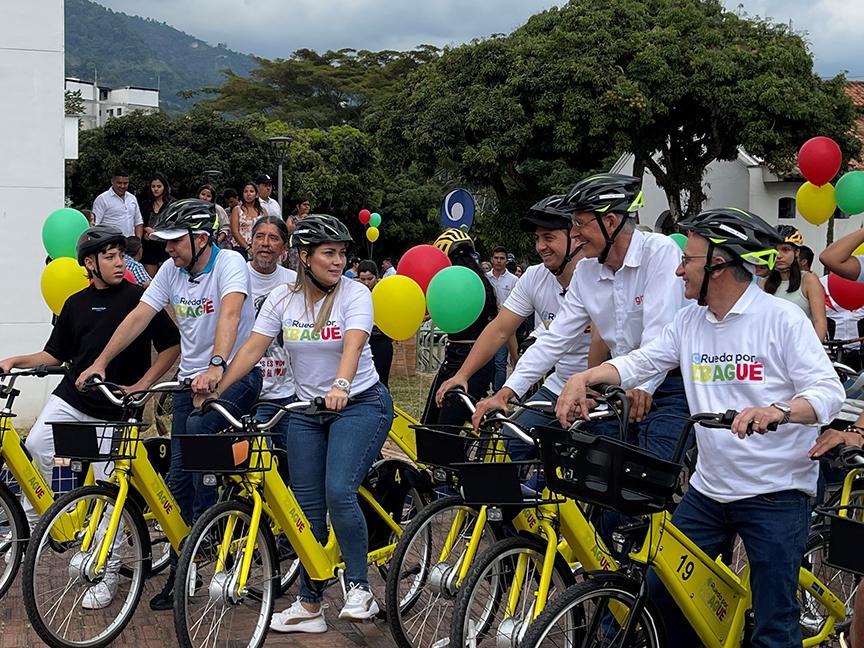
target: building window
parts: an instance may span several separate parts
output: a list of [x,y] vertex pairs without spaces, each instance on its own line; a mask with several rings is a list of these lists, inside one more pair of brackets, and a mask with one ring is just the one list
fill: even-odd
[[788,197],[779,199],[778,204],[778,219],[794,219],[796,216],[796,202],[794,198]]
[[119,106],[116,110],[116,114],[117,116],[121,116],[122,114],[122,108],[119,108]]

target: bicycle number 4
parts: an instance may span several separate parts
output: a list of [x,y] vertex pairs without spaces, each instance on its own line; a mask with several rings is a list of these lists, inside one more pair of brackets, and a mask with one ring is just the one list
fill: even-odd
[[689,560],[689,554],[681,554],[681,559],[676,571],[684,581],[688,580],[692,575],[694,570],[694,564],[692,560]]

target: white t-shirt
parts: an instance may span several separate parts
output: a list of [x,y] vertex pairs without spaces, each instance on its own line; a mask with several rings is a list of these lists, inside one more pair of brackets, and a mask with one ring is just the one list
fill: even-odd
[[777,430],[740,439],[728,430],[697,427],[698,459],[691,486],[708,497],[723,503],[785,490],[799,490],[815,496],[819,466],[806,455],[816,440],[820,425],[825,425],[837,415],[845,398],[845,392],[809,320],[800,308],[789,302],[775,298],[751,283],[723,320],[718,321],[708,308],[694,304],[682,309],[656,339],[627,355],[610,360],[620,374],[622,387],[631,388],[655,374],[680,366],[691,413],[740,410],[746,407],[763,407],[775,402],[788,402],[797,396],[806,399],[814,409],[818,423],[813,425],[789,424],[779,426]]
[[269,196],[266,200],[260,199],[261,206],[264,208],[268,215],[277,217],[282,218],[282,213],[281,208],[277,200]]
[[[222,298],[231,293],[242,293],[248,297],[252,295],[250,278],[246,262],[238,253],[213,246],[210,260],[204,270],[196,278],[196,282],[190,282],[188,273],[170,262],[163,263],[153,280],[140,299],[157,311],[169,306],[173,309],[181,337],[181,356],[179,370],[180,379],[191,378],[207,370],[212,357]],[[226,359],[229,363],[250,334],[255,318],[253,299],[247,298],[243,303],[237,335],[232,350]]]
[[[556,316],[564,299],[563,289],[554,275],[542,263],[527,268],[512,290],[503,307],[521,317],[529,317],[532,313],[536,315],[537,323],[535,334],[538,338],[545,333]],[[556,394],[560,394],[566,381],[575,373],[581,372],[587,369],[591,337],[590,325],[571,338],[571,346],[555,365],[555,371],[547,377],[544,385]]]
[[505,269],[504,273],[499,277],[494,276],[494,271],[489,271],[486,275],[490,282],[495,292],[499,306],[504,305],[511,292],[517,283],[518,279],[514,274]]
[[[296,394],[302,401],[326,395],[331,388],[342,356],[344,332],[353,329],[371,332],[373,324],[373,307],[371,293],[366,286],[343,276],[332,309],[330,318],[319,333],[313,333],[315,321],[324,299],[315,303],[312,309],[307,308],[303,293],[289,291],[288,286],[281,286],[272,291],[262,307],[253,330],[263,335],[275,337],[282,331],[295,381]],[[379,382],[368,341],[362,351],[350,392],[357,395]]]
[[[278,335],[258,363],[263,375],[263,382],[260,394],[260,399],[280,399],[294,396],[295,387],[287,352]],[[275,289],[296,281],[296,272],[279,265],[271,274],[263,274],[256,271],[250,261],[249,270],[253,299],[257,313],[269,294]]]

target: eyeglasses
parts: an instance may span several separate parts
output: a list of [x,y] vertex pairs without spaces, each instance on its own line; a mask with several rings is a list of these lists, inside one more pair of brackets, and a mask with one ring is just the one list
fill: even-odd
[[689,261],[696,259],[703,258],[707,258],[707,255],[682,255],[681,260],[681,265],[685,268]]
[[576,231],[580,231],[584,228],[589,226],[592,223],[596,222],[596,219],[591,219],[585,223],[581,223],[574,218],[571,221],[572,225],[572,229]]

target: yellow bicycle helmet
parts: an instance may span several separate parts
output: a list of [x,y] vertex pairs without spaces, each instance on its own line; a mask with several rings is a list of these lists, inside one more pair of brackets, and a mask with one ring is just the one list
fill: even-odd
[[800,231],[792,225],[778,225],[777,230],[781,237],[783,237],[783,242],[789,244],[799,247],[804,244],[804,240]]
[[454,228],[449,228],[436,239],[433,246],[441,250],[449,256],[458,250],[467,247],[473,252],[475,249],[474,244],[469,235],[460,229]]

